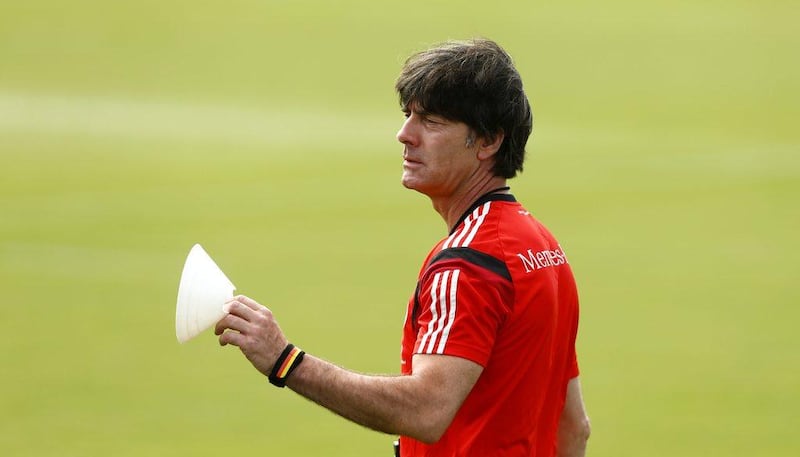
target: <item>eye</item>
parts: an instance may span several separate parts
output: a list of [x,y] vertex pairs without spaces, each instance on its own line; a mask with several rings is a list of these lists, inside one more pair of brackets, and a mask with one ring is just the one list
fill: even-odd
[[424,115],[422,121],[423,119],[423,122],[429,125],[439,125],[443,123],[439,118],[432,116],[428,115]]

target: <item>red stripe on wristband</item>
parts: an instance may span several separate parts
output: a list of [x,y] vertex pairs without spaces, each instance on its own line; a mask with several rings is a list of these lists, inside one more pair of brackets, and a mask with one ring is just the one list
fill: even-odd
[[297,347],[293,347],[281,366],[279,368],[276,375],[279,378],[285,378],[288,374],[290,368],[294,363],[301,350]]

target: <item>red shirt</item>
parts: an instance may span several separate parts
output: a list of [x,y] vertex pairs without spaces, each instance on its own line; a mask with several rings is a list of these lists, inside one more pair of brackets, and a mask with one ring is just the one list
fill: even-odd
[[413,373],[413,354],[443,354],[465,358],[484,366],[483,372],[441,439],[435,444],[427,445],[407,437],[400,437],[401,456],[524,456],[549,457],[555,455],[558,422],[564,403],[568,381],[578,375],[575,345],[578,322],[578,298],[574,278],[564,251],[549,231],[508,194],[490,194],[476,201],[448,236],[433,248],[421,269],[416,292],[409,301],[402,342],[402,374]]

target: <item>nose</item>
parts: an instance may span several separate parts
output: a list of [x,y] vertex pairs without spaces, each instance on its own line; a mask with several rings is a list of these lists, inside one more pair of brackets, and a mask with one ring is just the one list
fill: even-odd
[[412,119],[414,115],[412,112],[411,116],[408,116],[400,129],[397,134],[396,137],[399,142],[405,145],[409,145],[414,146],[417,141],[417,136],[414,128]]

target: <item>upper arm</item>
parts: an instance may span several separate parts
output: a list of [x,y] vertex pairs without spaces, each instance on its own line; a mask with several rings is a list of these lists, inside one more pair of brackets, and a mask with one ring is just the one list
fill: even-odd
[[411,375],[419,382],[418,391],[423,395],[419,404],[422,409],[418,417],[424,420],[426,424],[425,428],[430,430],[430,435],[425,441],[436,442],[449,426],[458,410],[474,386],[483,370],[482,366],[470,360],[455,356],[416,354],[413,359],[413,371]]
[[[482,366],[487,365],[499,329],[509,313],[513,294],[511,282],[506,278],[488,269],[484,264],[493,261],[503,266],[501,261],[466,248],[442,250],[439,256],[448,254],[454,257],[441,257],[429,267],[419,284],[415,306],[410,314],[416,334],[408,336],[416,338],[413,348],[406,348],[415,354],[434,354],[454,356],[470,360]],[[471,254],[480,258],[471,258]]]
[[413,330],[404,337],[414,339],[413,346],[404,341],[404,360],[411,359],[411,376],[414,380],[417,394],[413,395],[416,410],[413,416],[425,421],[425,428],[432,432],[420,441],[436,442],[446,430],[476,383],[489,359],[498,331],[508,312],[512,291],[510,277],[496,270],[505,267],[503,262],[483,253],[466,248],[445,249],[435,256],[420,281],[414,307],[409,314]]
[[583,400],[580,382],[578,377],[574,377],[568,382],[565,402],[562,414],[562,420],[566,420],[572,422],[578,422],[584,420],[587,416]]

